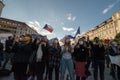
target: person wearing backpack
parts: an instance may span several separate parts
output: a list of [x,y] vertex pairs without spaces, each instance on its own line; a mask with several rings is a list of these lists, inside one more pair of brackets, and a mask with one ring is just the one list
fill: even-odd
[[[114,57],[118,56],[119,54],[120,56],[120,45],[117,45],[117,42],[113,41],[110,42],[109,51],[109,56]],[[119,66],[115,64],[111,63],[110,74],[111,76],[112,74],[112,77],[116,80],[118,78],[118,80],[120,80],[120,66]],[[117,70],[117,78],[116,77],[115,70]]]

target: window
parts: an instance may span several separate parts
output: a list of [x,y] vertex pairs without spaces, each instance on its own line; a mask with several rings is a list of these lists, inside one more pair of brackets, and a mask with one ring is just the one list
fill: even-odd
[[105,30],[106,28],[106,26],[102,26],[104,27]]
[[106,25],[106,28],[109,29],[109,25]]
[[17,24],[15,23],[13,23],[13,26],[17,26]]
[[18,24],[16,25],[20,26],[22,25]]
[[12,23],[8,22],[6,23],[10,25]]
[[116,17],[117,18],[119,18],[119,14],[117,12]]
[[2,23],[6,23],[6,21],[2,21]]

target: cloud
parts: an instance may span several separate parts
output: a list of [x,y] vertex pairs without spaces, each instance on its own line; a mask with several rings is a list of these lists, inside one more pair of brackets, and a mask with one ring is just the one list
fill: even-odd
[[67,19],[70,21],[75,21],[76,20],[76,16],[74,16],[70,13],[68,14],[67,15]]
[[42,28],[39,22],[37,21],[28,21],[26,24],[35,30],[40,34],[45,35],[50,35],[54,33],[51,33],[43,29]]
[[112,4],[110,5],[106,8],[104,9],[102,13],[105,14],[115,6],[115,4]]
[[77,30],[73,32],[72,33],[72,34],[76,34]]
[[37,21],[35,21],[35,24],[39,26],[41,26],[39,22]]
[[103,10],[102,13],[105,14],[113,8],[119,1],[119,0],[116,1],[116,2],[110,5],[108,5],[108,7]]
[[35,24],[31,21],[28,21],[29,24]]
[[[39,22],[37,21],[30,21],[26,22],[26,24],[35,30],[40,34],[46,36],[47,36],[48,39],[51,39],[57,37],[57,36],[54,32],[50,33],[50,32],[44,29],[43,28]],[[50,24],[48,22],[45,21],[42,23],[46,24]]]
[[73,31],[75,29],[73,28],[62,27],[63,30],[66,31]]

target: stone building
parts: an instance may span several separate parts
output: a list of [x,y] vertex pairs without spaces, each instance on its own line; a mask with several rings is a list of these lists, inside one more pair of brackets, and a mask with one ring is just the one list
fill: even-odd
[[94,28],[90,30],[83,34],[79,35],[79,37],[85,36],[89,36],[89,37],[91,40],[95,38],[93,37],[99,37],[99,38],[104,40],[107,39],[114,39],[116,35],[116,34],[120,32],[120,10],[119,10],[115,13],[108,19],[102,23],[98,25]]
[[12,33],[14,35],[19,35],[32,34],[39,34],[36,32],[37,31],[33,29],[26,24],[26,23],[18,21],[5,18],[0,18],[0,33]]

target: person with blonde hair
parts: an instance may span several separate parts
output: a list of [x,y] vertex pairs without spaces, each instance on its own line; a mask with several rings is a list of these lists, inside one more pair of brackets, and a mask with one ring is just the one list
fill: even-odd
[[60,56],[61,48],[59,44],[59,42],[57,38],[56,37],[53,41],[53,42],[51,46],[50,48],[49,46],[49,80],[53,80],[52,75],[54,68],[55,70],[55,80],[59,80],[59,74],[60,60]]
[[48,41],[46,37],[43,37],[41,40],[41,41],[38,45],[36,56],[36,68],[35,66],[36,70],[35,68],[37,79],[38,80],[43,80],[43,77],[45,70],[46,57],[47,53],[47,41]]
[[70,75],[70,80],[75,80],[74,71],[74,66],[72,58],[72,52],[73,50],[72,49],[71,42],[69,38],[65,39],[65,42],[63,46],[62,45],[62,49],[61,54],[62,52],[61,56],[62,54],[61,62],[60,67],[61,65],[60,69],[61,77],[60,75],[60,80],[64,80],[64,77],[66,69],[67,68]]

